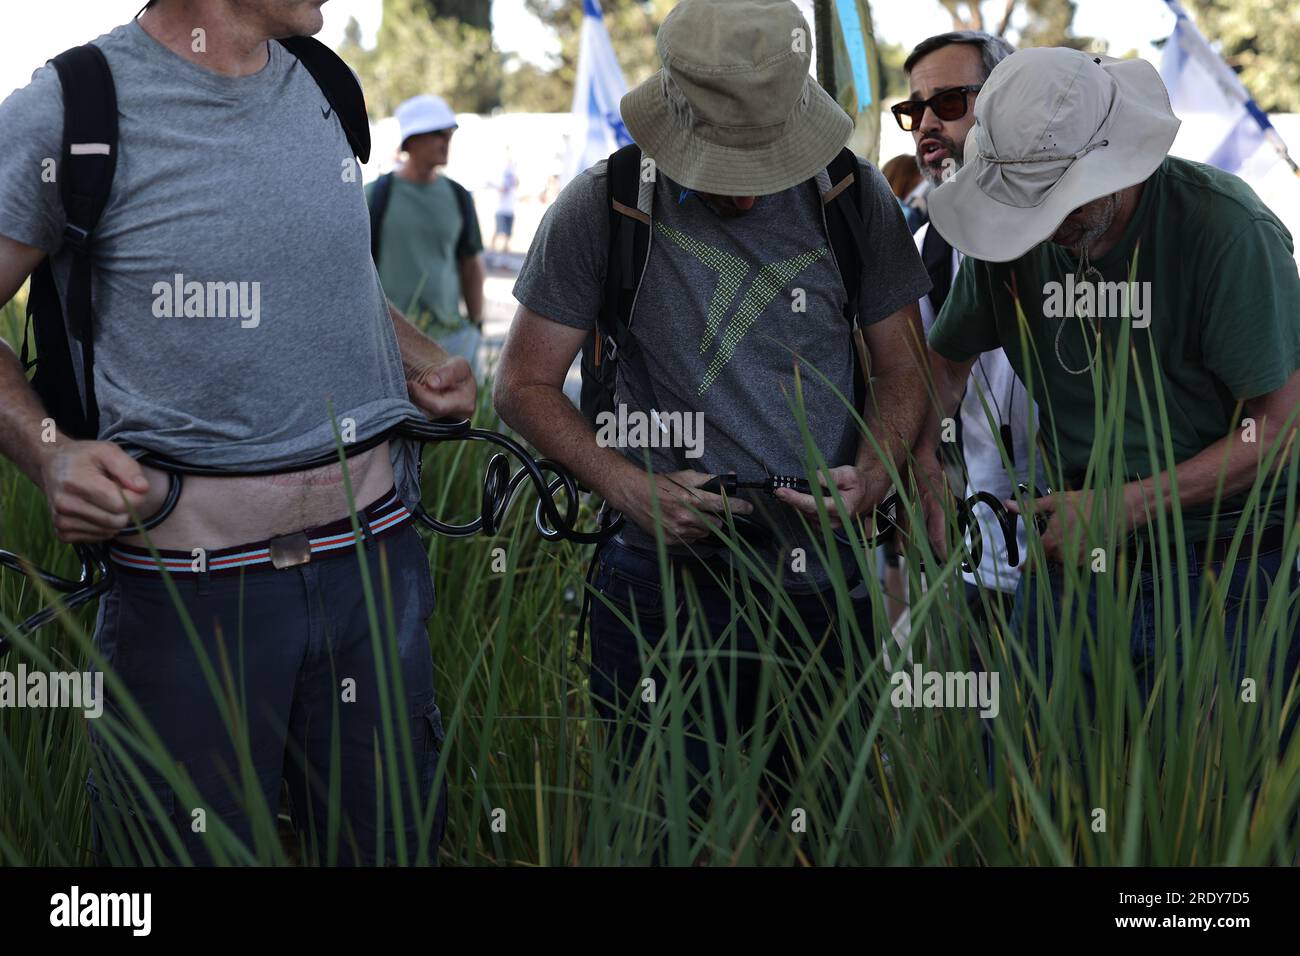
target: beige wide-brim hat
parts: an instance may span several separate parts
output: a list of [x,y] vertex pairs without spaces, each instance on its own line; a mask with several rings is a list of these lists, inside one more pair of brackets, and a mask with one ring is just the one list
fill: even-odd
[[975,123],[967,137],[962,168],[929,195],[929,213],[935,228],[955,248],[976,259],[994,262],[1012,261],[1052,236],[1075,208],[1146,180],[1164,162],[1180,124],[1171,109],[1168,94],[1155,68],[1145,60],[1096,57],[1066,48],[1039,48],[1018,51],[996,65],[975,102]]
[[779,192],[806,181],[828,164],[845,145],[854,122],[809,74],[813,32],[791,0],[686,0],[671,10],[658,31],[657,48],[663,66],[655,75],[623,96],[620,112],[631,137],[664,174],[687,189],[728,196],[759,196]]

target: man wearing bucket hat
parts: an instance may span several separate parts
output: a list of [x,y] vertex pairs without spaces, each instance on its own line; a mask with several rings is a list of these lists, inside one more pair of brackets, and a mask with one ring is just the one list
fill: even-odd
[[[1092,571],[1085,609],[1095,625],[1099,571],[1145,562],[1129,648],[1149,693],[1159,581],[1149,538],[1168,533],[1174,566],[1189,579],[1193,611],[1203,582],[1219,576],[1233,533],[1241,532],[1240,558],[1226,579],[1225,631],[1232,640],[1239,620],[1251,618],[1272,586],[1296,588],[1295,567],[1283,561],[1283,511],[1293,472],[1272,486],[1268,475],[1257,507],[1247,495],[1272,451],[1294,431],[1293,413],[1300,403],[1300,290],[1290,233],[1247,186],[1231,174],[1167,155],[1179,125],[1157,72],[1145,61],[1095,57],[1067,49],[1031,49],[1012,54],[993,71],[978,97],[962,168],[930,197],[931,221],[967,258],[928,339],[944,415],[952,411],[975,357],[999,346],[1040,404],[1040,439],[1059,472],[1037,482],[1059,490],[1034,500],[1051,591],[1059,608],[1065,576],[1059,563],[1087,563]],[[1105,493],[1080,489],[1087,473],[1112,474],[1106,444],[1094,441],[1096,424],[1119,420],[1124,484]],[[1097,551],[1082,529],[1094,506],[1121,524],[1120,556]],[[1017,627],[1032,651],[1038,644],[1031,578],[1022,578],[1016,604]],[[1186,543],[1174,543],[1170,510],[1180,515]],[[1150,430],[1157,406],[1164,406],[1167,431]],[[1093,676],[1085,654],[1082,674],[1091,698]],[[1289,656],[1293,666],[1300,643],[1292,640]]]
[[[718,475],[809,474],[795,400],[800,389],[808,432],[825,459],[845,510],[855,515],[870,508],[890,487],[886,471],[851,414],[855,360],[846,310],[851,292],[874,377],[861,414],[878,442],[897,461],[904,457],[926,414],[917,301],[929,285],[896,201],[878,170],[848,155],[851,174],[832,187],[826,168],[841,155],[852,121],[808,75],[811,30],[790,0],[686,0],[671,11],[656,36],[663,69],[623,98],[620,112],[650,177],[630,208],[614,199],[614,212],[649,226],[649,249],[627,333],[619,337],[616,401],[635,411],[703,416],[703,442],[692,460],[663,447],[604,447],[588,422],[561,392],[567,371],[602,312],[611,227],[606,182],[623,151],[571,181],[547,212],[513,291],[521,304],[503,351],[494,397],[501,417],[628,518],[622,535],[600,553],[592,612],[592,695],[606,717],[640,688],[665,631],[656,533],[666,541],[674,575],[689,565],[713,638],[731,630],[719,670],[735,668],[731,690],[713,697],[733,703],[732,716],[688,732],[688,761],[701,776],[733,715],[742,732],[752,724],[760,671],[755,638],[740,621],[725,586],[738,571],[712,537],[728,507],[770,532],[774,541],[759,552],[816,642],[833,635],[820,652],[827,667],[838,668],[845,654],[830,576],[803,522],[817,522],[817,500],[791,489],[723,497],[700,487]],[[856,177],[863,264],[857,283],[842,279],[828,242],[827,207]],[[870,607],[854,594],[864,647],[871,648]],[[811,659],[807,647],[791,652],[800,667]],[[827,495],[823,506],[839,520],[836,503]],[[639,620],[639,636],[624,621]]]
[[418,95],[403,102],[394,113],[400,128],[402,161],[392,173],[382,176],[366,189],[372,220],[372,250],[386,294],[397,307],[450,354],[465,357],[477,375],[477,354],[481,336],[484,276],[483,247],[473,199],[463,186],[439,172],[448,162],[450,141],[459,124],[445,100],[433,95]]

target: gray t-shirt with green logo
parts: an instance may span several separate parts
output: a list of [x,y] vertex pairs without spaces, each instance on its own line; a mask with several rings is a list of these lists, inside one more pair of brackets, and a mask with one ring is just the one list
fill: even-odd
[[[827,240],[816,180],[758,199],[750,211],[726,218],[661,173],[655,185],[651,250],[632,318],[631,331],[640,347],[651,387],[633,379],[628,362],[620,362],[616,401],[632,412],[703,413],[702,455],[688,458],[663,448],[648,449],[654,471],[694,470],[760,479],[766,473],[805,476],[805,448],[796,411],[796,367],[808,433],[830,466],[854,464],[860,436],[846,404],[854,395],[854,356],[849,326],[842,312],[848,299]],[[528,308],[556,322],[585,330],[594,326],[602,296],[607,257],[606,164],[601,161],[568,184],[545,215],[514,287],[515,297]],[[860,323],[869,326],[927,293],[930,283],[896,201],[879,171],[861,161],[862,210],[869,246],[859,297]],[[748,496],[761,510],[758,517],[777,536],[768,558],[779,559],[791,590],[824,587],[826,578],[793,511],[776,499],[760,494]],[[652,540],[637,528],[623,532],[630,545],[652,547]],[[793,573],[793,547],[806,548],[807,572]],[[630,459],[643,464],[645,448],[624,448]]]
[[[269,43],[270,61],[259,73],[244,77],[221,76],[174,54],[132,21],[95,40],[112,70],[118,99],[120,140],[115,178],[94,246],[95,388],[101,416],[100,439],[117,440],[189,462],[229,468],[287,469],[335,448],[331,416],[352,421],[361,441],[418,412],[408,400],[400,354],[369,248],[369,223],[359,170],[337,117],[308,71],[278,43]],[[53,67],[45,66],[0,106],[0,235],[50,251],[60,292],[66,289],[69,259],[61,252],[64,217],[57,180],[62,140],[62,90]],[[417,494],[414,458],[405,442],[393,451],[401,495],[409,505]]]

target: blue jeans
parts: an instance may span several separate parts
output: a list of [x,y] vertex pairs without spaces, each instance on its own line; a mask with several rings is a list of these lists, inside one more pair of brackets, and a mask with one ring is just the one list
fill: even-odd
[[[434,695],[431,652],[426,623],[434,611],[434,593],[425,547],[411,524],[364,545],[379,615],[383,662],[376,659],[362,584],[362,571],[355,553],[279,570],[262,570],[231,577],[174,579],[201,648],[216,669],[222,692],[238,701],[240,733],[233,738],[163,579],[119,574],[99,606],[95,643],[166,748],[169,759],[183,765],[199,794],[198,806],[186,805],[158,769],[132,753],[138,781],[92,724],[91,737],[100,771],[89,778],[96,854],[102,862],[173,862],[179,858],[167,834],[175,833],[193,862],[212,862],[194,822],[201,817],[210,833],[220,821],[250,848],[255,838],[250,799],[260,804],[258,817],[276,819],[286,782],[297,836],[327,864],[332,841],[340,864],[364,864],[395,860],[398,840],[405,842],[408,862],[436,862],[446,817],[446,781],[441,781],[431,829],[422,840],[414,817],[430,808],[444,730]],[[389,640],[378,561],[381,548],[387,554],[393,639]],[[377,831],[376,759],[383,767],[383,833]],[[390,778],[384,720],[392,724],[398,781]],[[123,720],[122,704],[106,685],[107,713]],[[404,808],[402,832],[394,826],[393,786]],[[381,673],[393,701],[386,714],[379,691]],[[337,789],[336,819],[331,822],[331,776]],[[241,780],[240,764],[250,765],[254,780]],[[400,674],[403,696],[397,698],[393,671]],[[233,676],[233,688],[225,687],[224,668]],[[337,839],[329,840],[330,823],[337,825]],[[406,765],[407,743],[415,763]]]
[[[675,575],[691,574],[708,632],[707,640],[694,631],[693,644],[682,648],[681,683],[687,685],[697,670],[705,669],[704,678],[687,702],[684,748],[692,789],[698,786],[708,772],[711,747],[729,746],[727,728],[732,725],[744,736],[762,719],[770,733],[775,724],[772,683],[765,713],[761,713],[760,675],[765,667],[781,666],[785,671],[784,687],[811,676],[796,700],[780,701],[781,707],[799,707],[804,719],[817,720],[821,701],[831,699],[846,670],[846,657],[859,669],[867,664],[858,647],[874,655],[872,612],[868,597],[853,599],[850,612],[857,621],[862,637],[860,646],[841,633],[834,591],[790,596],[796,618],[802,621],[821,659],[811,667],[810,649],[784,611],[773,643],[763,647],[725,588],[700,571],[676,569]],[[599,595],[592,598],[590,691],[597,714],[611,724],[636,700],[635,714],[610,735],[612,770],[616,781],[623,778],[645,746],[651,704],[644,701],[645,679],[653,680],[658,698],[669,681],[667,626],[658,558],[615,541],[603,548],[593,586]],[[781,738],[775,742],[766,765],[774,806],[781,807],[787,797],[796,757],[791,741]],[[690,615],[680,582],[677,587],[677,638],[683,641]],[[640,636],[620,620],[614,609],[639,624]],[[698,814],[707,802],[698,791],[691,802]],[[754,592],[768,610],[772,607],[772,596]],[[798,741],[793,746],[812,748],[818,741]],[[725,582],[728,572],[724,562],[717,572]]]
[[[1300,574],[1293,563],[1283,567],[1281,550],[1260,553],[1252,576],[1249,554],[1239,554],[1224,590],[1224,638],[1229,642],[1228,653],[1232,676],[1238,687],[1245,676],[1255,676],[1262,693],[1266,685],[1283,689],[1300,666],[1300,627],[1295,606],[1290,608],[1286,630],[1290,637],[1280,674],[1247,674],[1247,639],[1255,622],[1259,620],[1271,588],[1284,587],[1288,596],[1300,592]],[[1098,632],[1097,583],[1099,575],[1085,573],[1089,583],[1084,610],[1099,644],[1111,639],[1127,640],[1129,657],[1136,672],[1140,706],[1147,706],[1157,668],[1157,584],[1166,593],[1174,589],[1173,613],[1180,635],[1196,635],[1196,622],[1183,620],[1177,597],[1177,580],[1166,578],[1158,581],[1149,556],[1145,568],[1138,568],[1138,590],[1128,633],[1113,635]],[[1055,666],[1050,619],[1044,619],[1045,628],[1040,628],[1037,614],[1034,575],[1028,573],[1021,578],[1012,613],[1011,628],[1024,647],[1030,668],[1041,666],[1049,686]],[[1186,554],[1173,553],[1171,562],[1175,572],[1187,578],[1191,614],[1195,615],[1208,572],[1220,579],[1223,572],[1223,564],[1199,565],[1190,547]],[[1085,642],[1078,663],[1089,714],[1096,713],[1097,676]],[[1052,617],[1062,629],[1059,616],[1064,595],[1064,574],[1055,564],[1045,573],[1051,596]],[[1179,666],[1186,650],[1185,640],[1172,641]],[[1294,726],[1294,719],[1284,735],[1284,743]],[[1076,608],[1083,595],[1074,594]]]

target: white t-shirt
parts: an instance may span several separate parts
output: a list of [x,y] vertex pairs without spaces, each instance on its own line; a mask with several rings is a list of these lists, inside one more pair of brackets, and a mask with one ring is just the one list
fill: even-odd
[[497,212],[504,214],[513,214],[514,210],[518,186],[518,180],[514,163],[509,161],[504,169],[501,180],[497,187],[499,198]]
[[[1036,420],[1036,409],[1031,408],[1025,388],[1016,375],[1002,349],[983,353],[976,359],[960,408],[962,445],[968,478],[965,494],[968,498],[977,491],[988,491],[1001,500],[1014,496],[1014,483],[1003,462],[997,443],[1000,425],[1010,424],[1015,482],[1027,480],[1031,450],[1035,454],[1029,435],[1029,423]],[[963,578],[970,583],[1008,592],[1016,590],[1021,573],[1007,563],[1007,550],[999,524],[987,505],[978,504],[974,510],[980,529],[983,546],[981,562],[974,572],[963,572]],[[927,334],[937,317],[928,295],[919,302],[923,324]],[[1022,562],[1026,553],[1025,522],[1017,521],[1017,544]],[[913,235],[919,251],[931,223],[926,223]],[[963,257],[954,247],[952,251],[952,273],[955,278]],[[1041,459],[1035,473],[1042,475]]]

